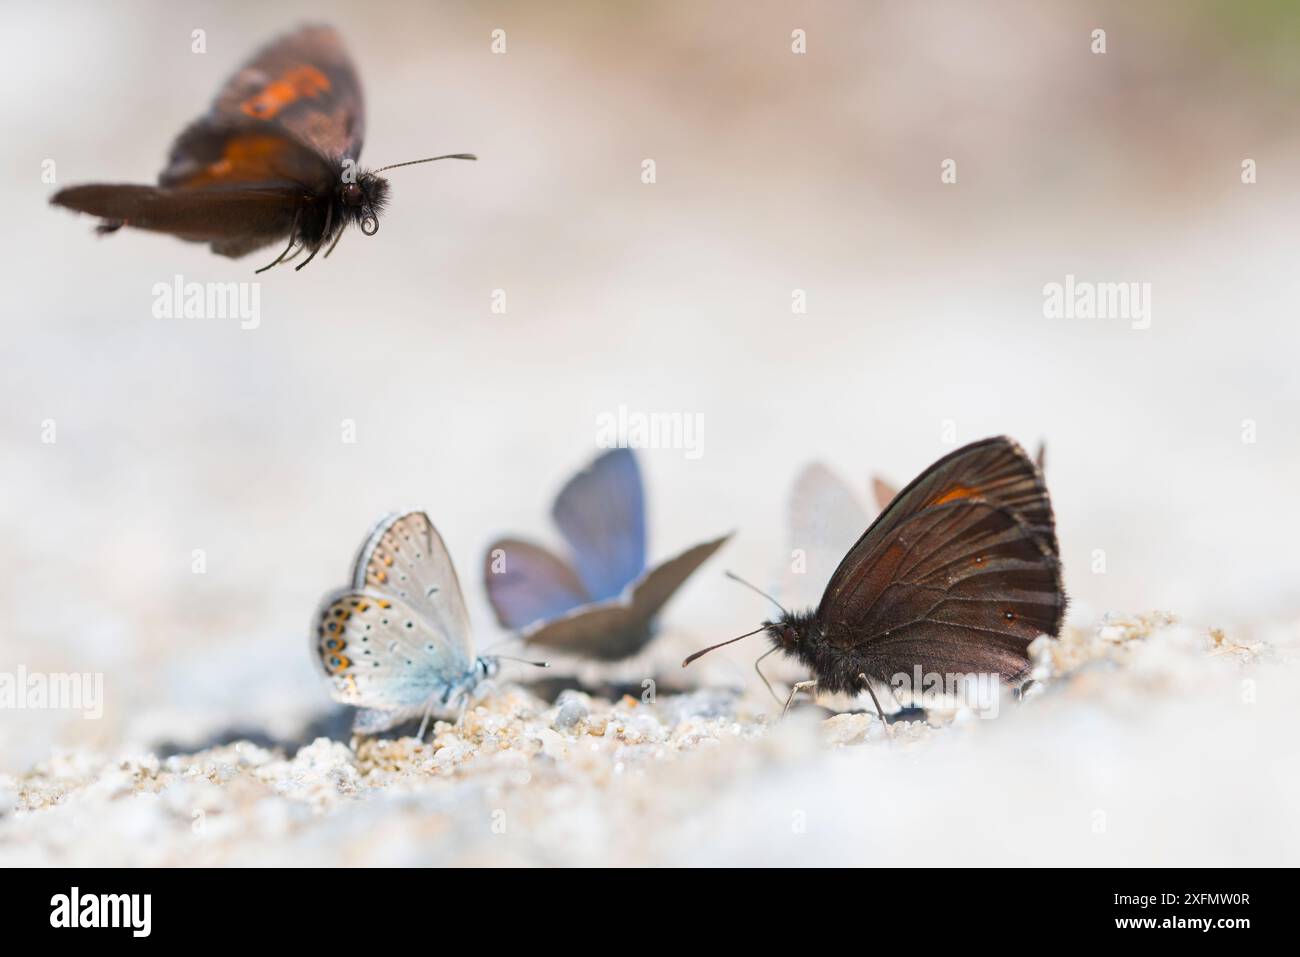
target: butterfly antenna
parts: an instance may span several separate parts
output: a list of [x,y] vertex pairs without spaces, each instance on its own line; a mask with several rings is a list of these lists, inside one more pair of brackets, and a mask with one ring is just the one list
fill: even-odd
[[703,655],[716,649],[759,633],[765,630],[766,626],[761,626],[755,630],[737,637],[705,648],[690,655],[683,661],[682,666],[684,668]]
[[747,587],[758,594],[772,602],[784,614],[788,615],[789,613],[775,598],[758,588],[756,586],[728,570],[724,572],[727,577]]
[[394,164],[388,165],[372,171],[374,173],[378,173],[395,168],[441,160],[446,159],[477,160],[477,156],[473,154],[463,153],[450,154]]
[[549,668],[550,664],[546,661],[535,661],[512,656],[496,655],[495,657],[499,660],[512,661],[521,663],[540,668]]

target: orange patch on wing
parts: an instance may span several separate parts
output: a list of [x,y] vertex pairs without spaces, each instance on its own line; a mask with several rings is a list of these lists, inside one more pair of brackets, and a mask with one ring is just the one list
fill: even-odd
[[930,507],[945,504],[949,502],[968,498],[975,494],[976,490],[963,486],[955,486],[929,502]]
[[279,78],[262,89],[259,93],[240,104],[241,111],[250,116],[260,119],[272,119],[285,108],[303,97],[313,98],[330,89],[330,82],[322,72],[310,65],[301,65],[289,70]]
[[230,139],[226,144],[221,157],[183,182],[185,187],[197,187],[216,183],[257,182],[276,177],[275,161],[285,151],[285,141],[275,136],[245,135]]

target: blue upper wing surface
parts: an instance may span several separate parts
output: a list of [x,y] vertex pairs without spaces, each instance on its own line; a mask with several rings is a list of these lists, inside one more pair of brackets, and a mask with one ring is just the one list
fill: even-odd
[[550,620],[590,601],[586,590],[571,567],[546,549],[517,539],[504,539],[492,544],[485,558],[484,579],[490,601],[500,624],[507,628],[518,630],[538,620]]
[[633,451],[624,447],[607,451],[565,485],[557,497],[552,512],[553,518],[572,550],[577,574],[592,600],[599,601],[617,596],[644,572],[646,565],[646,541],[644,491],[640,471]]

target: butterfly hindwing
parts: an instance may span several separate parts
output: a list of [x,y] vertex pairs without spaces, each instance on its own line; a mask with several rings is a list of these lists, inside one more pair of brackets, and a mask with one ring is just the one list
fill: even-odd
[[422,713],[427,708],[439,709],[448,690],[456,687],[473,668],[463,643],[451,640],[411,605],[379,591],[347,588],[328,595],[319,606],[313,623],[312,638],[315,660],[329,678],[333,697],[344,703],[389,714],[394,724]]
[[557,497],[552,510],[553,518],[573,551],[575,569],[591,598],[596,601],[616,597],[645,570],[646,545],[644,490],[634,451],[617,447],[604,453],[567,483]]
[[693,547],[646,572],[629,590],[617,598],[580,607],[562,616],[525,631],[523,637],[528,642],[599,660],[613,661],[624,659],[641,651],[653,637],[655,620],[662,609],[689,577],[729,539],[729,535]]
[[1063,607],[1058,564],[1014,512],[983,503],[949,503],[928,510],[900,525],[882,552],[876,553],[872,575],[890,579],[856,627],[859,639],[869,641],[872,656],[925,664],[943,661],[947,670],[995,672],[1010,680],[1025,669],[1028,644],[1042,633],[1057,634]]
[[611,599],[602,602],[584,605],[554,619],[538,621],[521,633],[527,643],[602,661],[620,660],[640,650],[652,637],[648,624],[635,616],[629,605],[617,599]]
[[692,547],[647,572],[634,586],[632,597],[632,606],[637,615],[647,620],[652,620],[689,577],[723,545],[728,541],[731,535],[729,534]]

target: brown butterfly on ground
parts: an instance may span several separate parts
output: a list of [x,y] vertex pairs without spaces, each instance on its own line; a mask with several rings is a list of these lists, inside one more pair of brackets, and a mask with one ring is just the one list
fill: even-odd
[[683,666],[715,648],[765,631],[773,646],[767,653],[784,652],[811,670],[814,680],[797,684],[790,693],[814,687],[825,692],[873,693],[872,683],[889,685],[897,675],[911,675],[917,667],[930,674],[991,674],[1009,683],[1021,679],[1029,669],[1028,645],[1040,635],[1058,636],[1067,604],[1050,501],[1040,470],[1014,441],[1001,436],[972,443],[938,460],[893,498],[842,559],[826,587],[817,609],[794,613],[787,611],[754,631],[690,655]]
[[273,243],[288,241],[282,253],[262,271],[310,250],[301,270],[325,245],[327,258],[349,223],[357,224],[366,235],[374,235],[388,198],[388,181],[376,174],[397,167],[443,159],[476,159],[472,154],[450,154],[364,171],[357,164],[365,132],[361,83],[336,31],[326,26],[307,26],[273,41],[236,72],[220,91],[209,112],[186,128],[175,141],[158,185],[96,184],[69,187],[53,195],[51,203],[104,218],[96,230],[107,235],[125,226],[166,233],[188,241],[208,243],[216,254],[237,258]]

